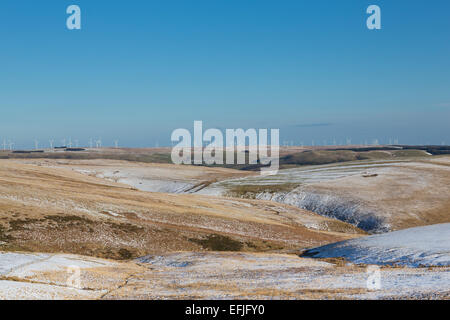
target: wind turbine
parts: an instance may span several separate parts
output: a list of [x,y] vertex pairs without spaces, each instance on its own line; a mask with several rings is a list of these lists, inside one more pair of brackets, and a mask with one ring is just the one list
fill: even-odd
[[66,140],[64,137],[61,141],[62,143],[62,147],[66,147]]
[[101,148],[102,144],[101,138],[97,140],[96,141],[96,146],[97,148]]
[[78,148],[79,144],[79,142],[76,138],[74,141],[75,141],[75,147]]
[[116,149],[118,148],[118,145],[119,141],[118,140],[114,140],[114,144]]
[[3,139],[3,149],[5,152],[6,148],[6,139]]
[[54,140],[52,139],[49,140],[50,149],[53,149],[53,146]]
[[13,149],[14,144],[10,139],[9,141],[9,150],[12,151]]
[[37,139],[36,138],[34,142],[35,144],[35,150],[38,150],[39,143]]
[[72,141],[70,137],[69,140],[68,147],[71,148],[72,148]]

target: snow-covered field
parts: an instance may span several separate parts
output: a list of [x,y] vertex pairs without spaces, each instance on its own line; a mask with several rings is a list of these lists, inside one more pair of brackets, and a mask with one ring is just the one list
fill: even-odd
[[[0,299],[94,299],[100,297],[107,292],[108,284],[103,284],[101,287],[89,285],[85,286],[90,274],[86,271],[98,268],[112,268],[118,265],[116,263],[105,260],[73,255],[34,253],[21,253],[7,252],[5,253],[0,253]],[[81,281],[79,288],[68,285],[68,280],[77,271],[73,268],[79,268]]]
[[[370,277],[374,274],[364,265],[349,264],[345,265],[301,257],[291,254],[224,252],[179,252],[144,257],[128,262],[120,262],[82,256],[62,254],[20,253],[0,253],[0,299],[190,299],[324,299],[335,298],[370,299],[448,299],[450,295],[450,267],[418,268],[387,268],[383,267],[379,269],[379,287],[370,286]],[[74,277],[79,267],[79,287]]]
[[[371,273],[367,272],[366,266],[350,265],[337,265],[333,263],[304,258],[291,254],[220,252],[178,252],[144,257],[134,261],[120,262],[75,255],[30,253],[0,253],[0,299],[190,299],[327,299],[331,298],[386,299],[406,298],[417,299],[447,299],[450,295],[450,268],[380,268],[380,287],[369,287]],[[73,271],[79,268],[79,283],[75,280],[77,275]]]
[[[116,298],[123,294],[127,297],[158,299],[178,299],[185,298],[220,299],[325,299],[331,296],[335,298],[385,299],[393,298],[443,298],[450,291],[450,273],[448,268],[431,270],[420,268],[416,269],[402,268],[395,269],[389,268],[380,268],[380,288],[368,287],[369,274],[365,266],[337,266],[333,263],[301,258],[294,255],[233,253],[204,253],[186,252],[146,257],[137,260],[143,265],[152,269],[139,278],[131,279],[128,283],[132,289],[113,291],[107,298]],[[151,280],[153,290],[145,290],[145,284]]]
[[356,263],[386,265],[396,265],[412,267],[429,266],[450,266],[450,223],[413,228],[382,234],[343,241],[308,250],[305,252],[305,256],[320,258],[332,258],[341,257],[351,262]]

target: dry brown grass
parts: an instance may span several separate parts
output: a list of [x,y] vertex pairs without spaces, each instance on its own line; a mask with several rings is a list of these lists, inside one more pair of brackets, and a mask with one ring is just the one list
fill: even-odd
[[[262,201],[236,200],[194,195],[180,195],[144,192],[133,190],[129,187],[67,170],[17,163],[11,160],[0,160],[0,249],[72,253],[118,259],[127,259],[151,253],[159,253],[183,250],[208,250],[212,248],[201,244],[215,234],[240,243],[239,250],[248,251],[262,250],[267,251],[280,251],[319,245],[352,237],[332,227],[328,231],[312,230],[302,225],[301,218],[316,219],[319,225],[325,218],[296,208],[277,204],[275,211],[273,203]],[[357,233],[357,229],[348,227]]]
[[359,175],[338,179],[324,183],[317,183],[309,185],[305,190],[321,194],[328,194],[345,199],[349,199],[360,204],[362,209],[369,211],[386,220],[392,230],[396,230],[426,225],[450,222],[450,178],[449,155],[435,158],[406,161],[370,171],[378,176],[369,179]]

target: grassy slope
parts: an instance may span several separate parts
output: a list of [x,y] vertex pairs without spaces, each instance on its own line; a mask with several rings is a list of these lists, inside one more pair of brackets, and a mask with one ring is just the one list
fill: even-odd
[[[338,241],[354,236],[359,231],[353,227],[342,223],[337,224],[333,221],[296,208],[263,201],[237,200],[191,195],[178,195],[142,192],[134,190],[126,186],[79,174],[69,170],[40,167],[15,163],[9,160],[0,160],[0,250],[18,250],[73,253],[119,259],[126,259],[147,254],[187,250],[283,251]],[[307,229],[305,221],[325,230]]]

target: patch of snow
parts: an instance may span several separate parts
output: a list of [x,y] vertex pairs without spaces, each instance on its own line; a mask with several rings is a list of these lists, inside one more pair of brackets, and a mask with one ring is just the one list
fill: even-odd
[[[51,256],[47,256],[47,258],[34,261],[28,264],[16,267],[7,275],[20,278],[30,277],[40,272],[48,272],[65,271],[69,267],[75,266],[81,269],[85,269],[99,267],[104,266],[105,262],[99,259],[92,258],[86,257],[80,258],[75,255],[55,255]],[[0,255],[0,261],[3,259],[3,255]]]
[[55,300],[78,299],[93,299],[98,298],[106,292],[106,290],[84,290],[59,286],[44,284],[14,281],[10,281],[0,280],[0,299],[5,300],[33,300],[37,299],[42,300]]
[[37,254],[15,253],[0,253],[0,275],[4,276],[8,274],[12,271],[18,268],[24,267],[42,260],[48,259],[51,255],[38,253]]

